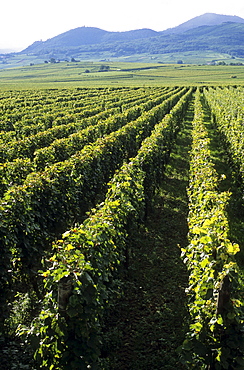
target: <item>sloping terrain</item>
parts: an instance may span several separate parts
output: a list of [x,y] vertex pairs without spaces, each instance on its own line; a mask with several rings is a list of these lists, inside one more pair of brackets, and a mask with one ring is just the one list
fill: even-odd
[[110,57],[136,54],[147,53],[156,54],[180,51],[206,51],[213,50],[230,54],[234,56],[240,56],[244,55],[244,20],[239,17],[226,16],[208,13],[192,19],[174,28],[162,32],[158,32],[148,29],[135,30],[124,32],[110,32],[93,27],[80,27],[66,32],[45,41],[37,41],[21,52],[21,54],[29,54],[47,56],[55,56],[60,59],[69,57],[70,56],[82,58],[85,54],[91,57],[98,54],[102,57],[107,53]]
[[205,13],[205,14],[195,17],[183,23],[176,27],[168,29],[162,32],[164,34],[177,33],[181,33],[191,29],[196,28],[202,26],[210,26],[219,25],[223,23],[229,22],[238,23],[244,23],[244,19],[240,17],[236,16],[231,16],[212,13]]

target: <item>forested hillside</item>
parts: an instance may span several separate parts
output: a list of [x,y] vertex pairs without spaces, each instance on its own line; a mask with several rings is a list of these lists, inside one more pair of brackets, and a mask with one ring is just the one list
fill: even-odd
[[[43,43],[38,41],[21,53],[30,53],[36,55],[43,55],[43,57],[53,55],[61,59],[67,57],[72,56],[81,58],[84,53],[87,59],[87,52],[92,58],[99,53],[109,53],[110,57],[147,53],[154,54],[161,54],[175,52],[198,51],[215,51],[221,53],[226,53],[238,57],[244,57],[244,24],[240,23],[227,23],[217,26],[204,26],[179,34],[159,35],[156,37],[145,38],[131,41],[131,39],[113,42],[110,37],[107,42],[99,43],[85,43],[82,45],[78,45],[76,34],[68,44],[62,41],[61,37],[56,41]],[[89,30],[92,34],[97,29]]]
[[102,59],[103,55],[111,57],[147,53],[156,54],[176,52],[199,51],[213,51],[230,54],[235,57],[244,57],[244,20],[238,17],[224,16],[213,14],[206,14],[202,16],[197,17],[177,27],[161,32],[157,32],[149,29],[145,29],[123,32],[110,32],[92,27],[80,27],[66,32],[46,41],[38,41],[31,45],[26,49],[22,51],[22,54],[30,54],[46,56],[47,57],[51,55],[56,57],[62,59],[72,56],[81,58],[89,54],[91,58],[99,54]]

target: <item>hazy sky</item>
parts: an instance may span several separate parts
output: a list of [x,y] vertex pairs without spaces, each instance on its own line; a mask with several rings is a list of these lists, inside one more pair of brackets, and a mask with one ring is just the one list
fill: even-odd
[[190,0],[123,0],[119,1],[113,0],[43,0],[39,1],[31,0],[2,0],[0,11],[0,49],[13,48],[23,49],[35,41],[47,39],[74,28],[82,26],[87,26],[98,27],[108,31],[124,31],[141,28],[149,28],[159,31],[176,26],[194,17],[208,12],[229,15],[236,15],[244,18],[244,4],[243,0],[234,0],[230,1],[218,0],[206,0],[202,1]]

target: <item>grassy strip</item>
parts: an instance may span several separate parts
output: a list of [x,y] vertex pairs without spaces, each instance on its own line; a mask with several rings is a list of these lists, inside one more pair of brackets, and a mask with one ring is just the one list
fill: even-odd
[[188,284],[188,274],[186,268],[181,259],[179,245],[183,247],[187,245],[187,228],[188,200],[186,190],[188,183],[189,157],[188,153],[191,143],[191,125],[193,109],[191,105],[184,118],[184,124],[179,132],[160,186],[153,199],[153,204],[145,224],[141,226],[138,233],[133,235],[129,242],[131,249],[128,271],[123,280],[124,288],[124,293],[113,308],[108,311],[104,325],[102,342],[103,346],[102,356],[107,360],[107,369],[126,370],[146,370],[150,369],[185,370],[186,366],[181,363],[177,349],[182,343],[186,334],[189,320],[185,290]]

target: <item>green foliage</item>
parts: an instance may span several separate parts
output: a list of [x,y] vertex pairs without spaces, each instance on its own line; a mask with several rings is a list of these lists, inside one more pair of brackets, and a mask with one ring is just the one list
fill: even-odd
[[[8,234],[4,229],[1,237],[4,245],[10,246],[15,258],[19,258],[21,262],[18,266],[21,270],[21,263],[26,274],[31,269],[37,270],[33,265],[33,258],[38,265],[38,260],[56,235],[70,226],[72,222],[79,221],[89,209],[106,191],[106,184],[110,179],[115,171],[122,164],[123,160],[135,155],[142,141],[151,131],[154,126],[165,115],[184,93],[186,89],[181,89],[166,100],[156,100],[156,107],[152,101],[147,102],[148,112],[142,111],[138,119],[132,120],[138,116],[137,110],[129,110],[128,117],[129,122],[118,130],[86,146],[64,162],[59,162],[50,166],[43,172],[34,172],[29,174],[21,186],[13,185],[4,195],[2,199],[3,215],[2,224],[9,228]],[[122,117],[126,117],[128,113],[124,113]],[[4,211],[9,209],[9,213]]]
[[[145,210],[145,194],[149,199],[160,180],[160,174],[169,157],[164,154],[169,152],[180,122],[179,118],[187,105],[192,93],[191,89],[180,101],[173,110],[172,114],[168,114],[155,128],[151,136],[144,141],[136,157],[131,159],[129,163],[123,165],[120,171],[116,173],[109,186],[105,201],[95,209],[91,211],[89,218],[82,224],[65,233],[63,239],[54,244],[54,255],[50,258],[51,266],[43,273],[48,291],[44,299],[41,313],[28,331],[31,343],[37,343],[36,357],[42,368],[55,364],[55,368],[82,368],[88,366],[95,368],[98,364],[99,354],[99,333],[104,309],[109,307],[113,302],[113,298],[122,293],[118,278],[118,271],[126,258],[128,245],[127,240],[136,232],[137,222],[142,220]],[[66,299],[62,299],[63,283],[70,286],[66,293]],[[161,161],[163,165],[155,168],[155,163]],[[26,332],[23,328],[21,334]]]
[[[27,337],[27,341],[35,351],[39,366],[47,369],[100,368],[100,334],[104,312],[122,292],[119,276],[127,261],[131,246],[130,240],[136,234],[138,225],[145,219],[156,189],[160,186],[176,135],[184,123],[187,107],[195,89],[187,88],[143,88],[138,89],[123,88],[3,93],[0,105],[2,116],[2,131],[0,135],[1,179],[0,225],[1,257],[0,265],[1,332],[8,327],[12,334],[19,323],[18,333]],[[229,239],[229,225],[225,210],[231,193],[219,191],[219,179],[211,159],[208,133],[204,124],[205,117],[201,100],[205,98],[196,90],[194,129],[188,193],[190,206],[189,219],[189,246],[182,250],[182,256],[189,270],[189,286],[187,291],[191,318],[190,329],[182,348],[185,363],[195,369],[211,366],[217,369],[241,369],[243,365],[243,283],[235,257],[240,247]],[[233,162],[242,177],[243,148],[241,122],[243,116],[237,94],[243,94],[243,88],[204,88],[204,93],[213,109],[215,122],[226,136]],[[20,312],[31,308],[29,288],[38,298],[41,307],[32,323],[28,325],[29,316]],[[27,284],[26,292],[18,293],[23,284]],[[221,96],[226,105],[221,104]],[[87,211],[89,217],[84,221]]]
[[[131,163],[117,174],[111,184],[105,202],[81,225],[64,234],[64,239],[54,245],[54,254],[50,259],[51,267],[43,273],[48,290],[41,313],[30,332],[34,329],[37,335],[32,341],[39,342],[35,358],[40,361],[42,367],[55,365],[55,368],[82,368],[95,363],[99,355],[99,332],[102,312],[104,305],[108,305],[112,295],[119,295],[119,287],[113,278],[114,272],[123,260],[125,246],[127,222],[138,219],[143,199],[143,172],[135,168],[130,171]],[[72,287],[66,309],[60,306],[60,285],[63,278],[72,278]]]
[[243,285],[240,272],[234,256],[239,250],[239,246],[228,239],[229,228],[226,213],[226,207],[230,194],[226,192],[218,193],[218,177],[210,156],[208,133],[204,125],[204,116],[201,104],[199,90],[196,95],[195,114],[193,125],[193,139],[190,169],[190,179],[188,191],[190,209],[189,214],[189,244],[187,248],[182,250],[182,256],[189,270],[189,287],[187,291],[189,298],[189,310],[191,317],[190,330],[182,346],[185,362],[195,369],[203,368],[207,365],[215,369],[241,369],[240,359],[243,358],[243,345],[244,341],[243,330],[243,298],[241,292]]
[[7,331],[10,337],[14,337],[17,329],[20,325],[26,325],[31,322],[33,313],[37,304],[37,300],[36,296],[32,293],[30,292],[22,293],[18,292],[14,298],[11,307],[10,315],[9,316],[5,321],[4,326],[5,324],[5,331]]
[[244,172],[244,155],[243,148],[244,144],[243,133],[243,123],[244,115],[242,105],[242,89],[230,87],[227,89],[210,89],[204,91],[205,95],[212,112],[212,119],[216,127],[222,133],[223,142],[226,147],[229,156],[231,160],[231,164],[234,170],[238,172],[243,182],[244,178],[243,174]]

